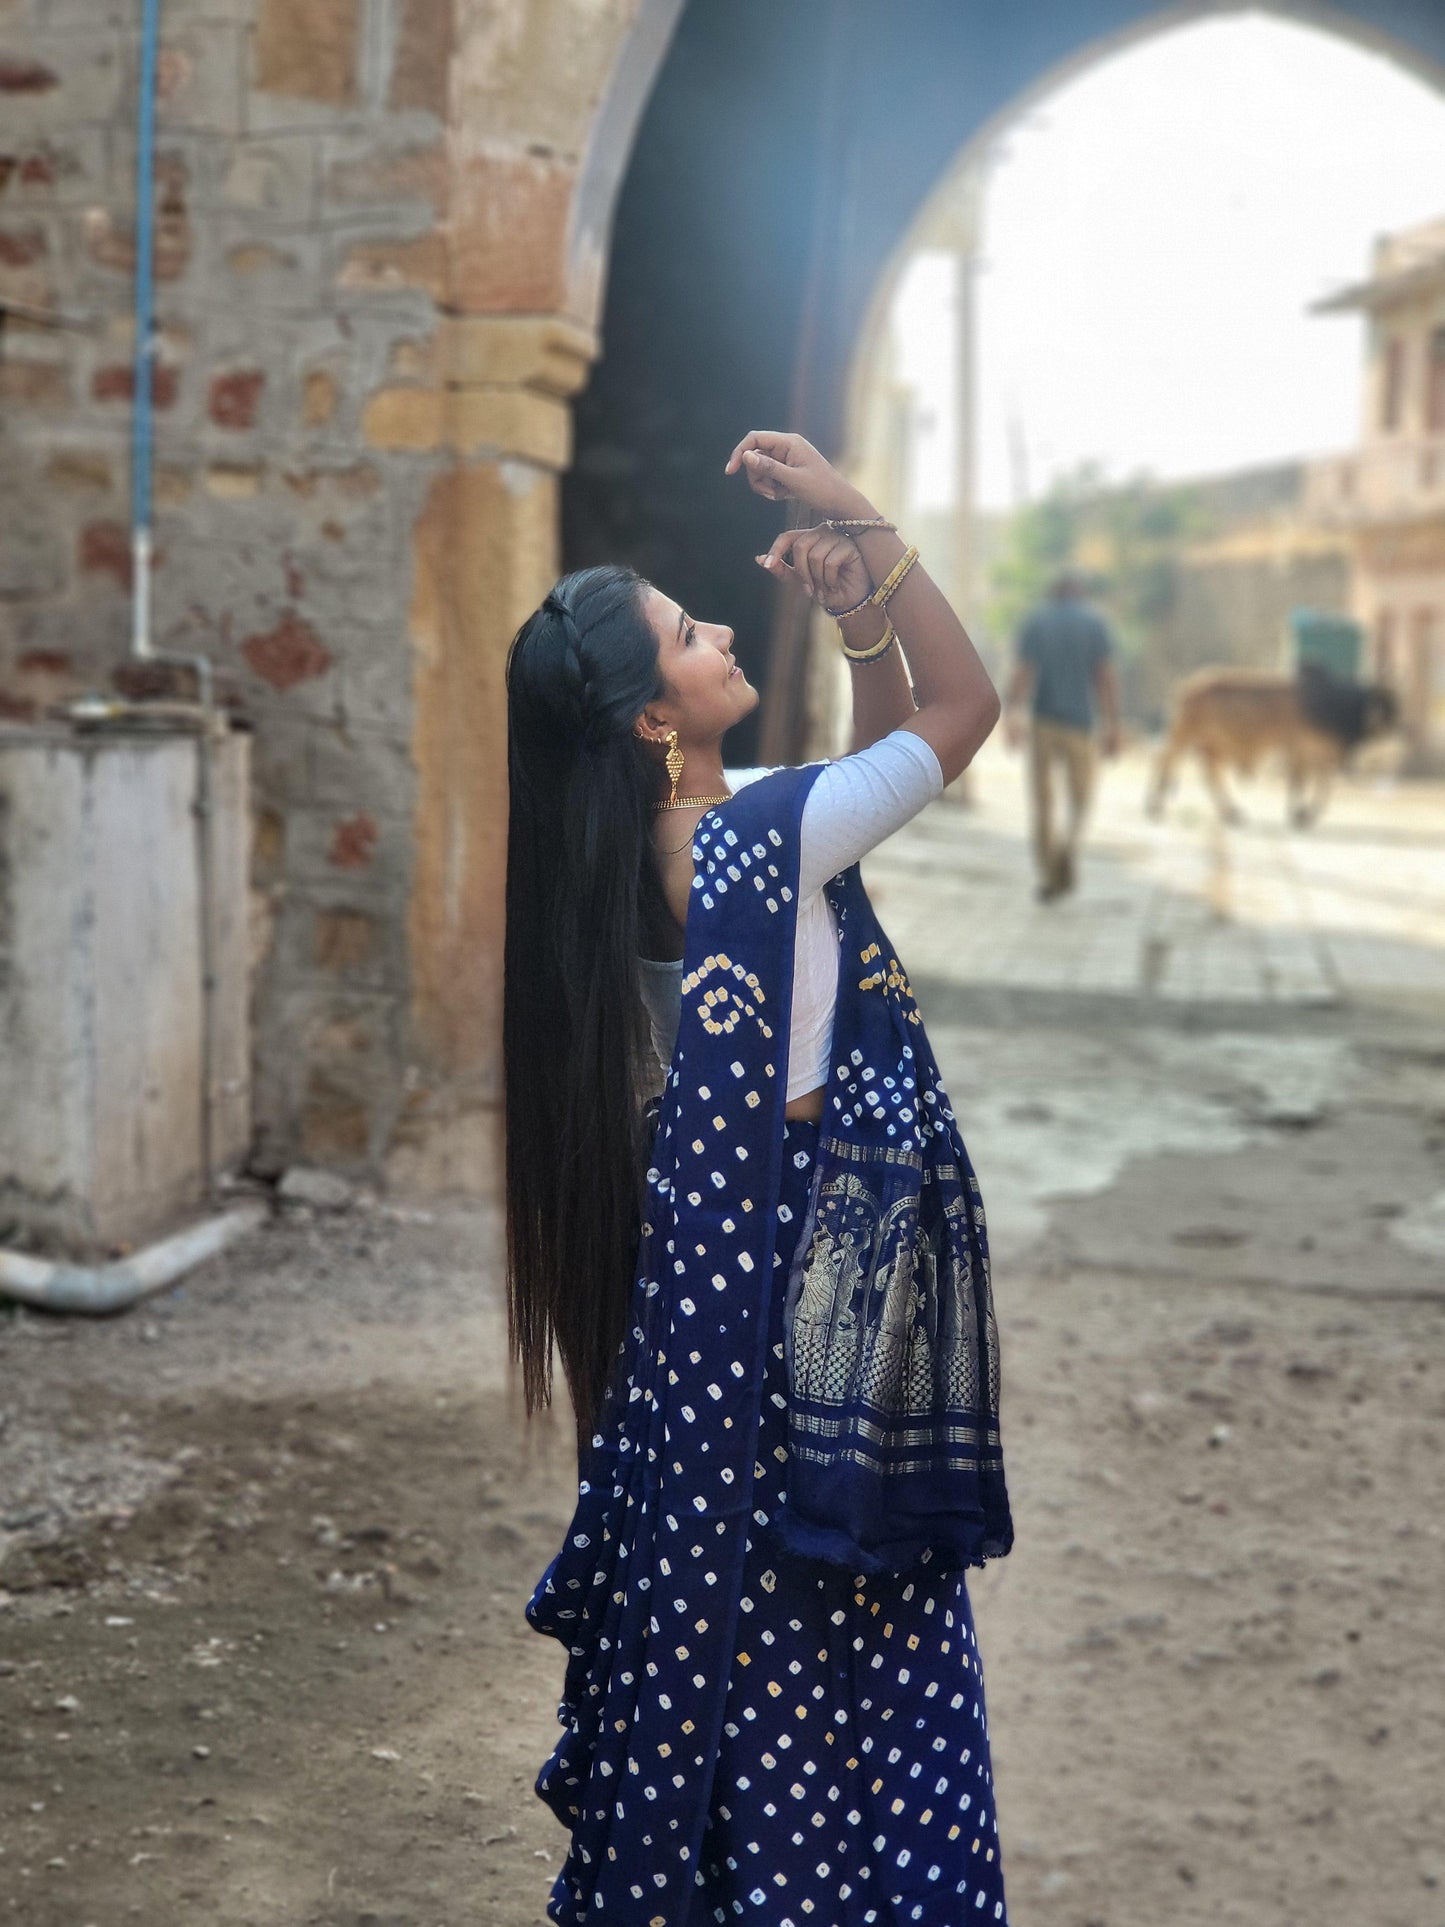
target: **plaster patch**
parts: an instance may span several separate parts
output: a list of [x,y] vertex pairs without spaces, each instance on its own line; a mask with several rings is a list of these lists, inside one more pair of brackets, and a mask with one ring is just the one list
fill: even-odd
[[498,472],[505,488],[514,499],[523,500],[532,494],[543,477],[543,471],[533,464],[517,460],[503,459],[497,463]]

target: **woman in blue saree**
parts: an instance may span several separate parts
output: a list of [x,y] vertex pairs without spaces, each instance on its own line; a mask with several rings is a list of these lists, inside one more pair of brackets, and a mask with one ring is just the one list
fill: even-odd
[[864,892],[857,861],[964,769],[999,717],[997,695],[954,613],[898,533],[801,437],[756,432],[727,463],[761,496],[800,501],[821,519],[780,536],[759,564],[836,615],[852,670],[855,751],[833,762],[765,771],[724,766],[722,738],[759,700],[733,658],[730,629],[696,618],[627,569],[595,568],[561,580],[517,635],[508,662],[510,821],[504,1009],[509,1316],[530,1410],[549,1401],[555,1351],[579,1422],[579,1490],[575,1519],[527,1608],[530,1623],[568,1648],[559,1741],[536,1786],[571,1836],[547,1911],[554,1922],[684,1927],[746,1919],[761,1927],[946,1927],[1006,1920],[981,1673],[964,1572],[1012,1544],[998,1427],[998,1356],[982,1201],[910,987]]

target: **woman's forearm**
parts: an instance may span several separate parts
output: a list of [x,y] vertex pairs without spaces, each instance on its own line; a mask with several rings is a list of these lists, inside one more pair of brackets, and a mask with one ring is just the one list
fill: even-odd
[[[916,706],[905,660],[899,647],[894,647],[873,662],[850,663],[853,727],[851,749],[856,751],[872,744],[915,715]],[[848,648],[863,650],[881,641],[887,621],[882,611],[870,606],[839,625]]]
[[[887,688],[864,696],[870,725],[882,723],[870,740],[905,721],[919,726],[939,755],[949,780],[968,764],[997,721],[1000,705],[992,681],[956,614],[919,559],[890,598],[888,614],[897,631],[906,662],[893,667]],[[905,553],[905,543],[897,531],[865,530],[855,536],[874,582],[881,584]],[[860,682],[878,663],[853,670],[856,729]],[[858,647],[882,634],[881,621],[872,635],[859,635]],[[871,608],[863,613],[876,621],[880,613]]]
[[[934,747],[947,782],[966,767],[999,718],[999,701],[989,676],[952,608],[920,563],[916,563],[891,596],[888,610],[907,661],[901,680],[911,679],[919,705],[911,714],[903,701],[899,667],[889,664],[889,682],[855,696],[855,730],[871,739],[904,721]],[[810,508],[826,522],[849,524],[855,546],[840,545],[836,527],[785,530],[758,561],[778,580],[798,580],[822,606],[852,606],[828,599],[856,569],[859,555],[874,585],[884,582],[905,554],[905,543],[895,530],[855,526],[876,519],[874,507],[803,438],[773,431],[753,431],[733,450],[726,471],[745,471],[752,490],[772,500],[791,499]],[[855,679],[874,669],[882,672],[886,657],[853,670]],[[882,630],[860,629],[860,641],[876,640]]]

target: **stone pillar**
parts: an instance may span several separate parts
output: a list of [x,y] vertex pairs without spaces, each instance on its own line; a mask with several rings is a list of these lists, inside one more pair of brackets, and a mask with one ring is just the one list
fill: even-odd
[[500,1038],[507,797],[505,658],[512,636],[558,573],[558,479],[571,457],[571,399],[584,383],[597,346],[589,330],[560,317],[499,315],[447,319],[438,332],[434,386],[382,388],[367,405],[363,431],[380,448],[445,452],[452,459],[435,475],[414,531],[410,631],[413,671],[412,754],[417,777],[412,887],[408,916],[413,1054],[407,1093],[388,1168],[396,1182],[423,1188],[488,1188],[495,1179],[496,1106],[500,1096]]

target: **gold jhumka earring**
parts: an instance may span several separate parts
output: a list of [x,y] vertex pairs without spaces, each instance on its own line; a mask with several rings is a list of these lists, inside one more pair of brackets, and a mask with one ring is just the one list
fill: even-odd
[[[652,804],[654,812],[696,806],[712,806],[731,800],[731,792],[723,795],[692,797],[678,797],[678,787],[686,759],[680,747],[677,730],[673,728],[663,740],[668,744],[664,760],[670,784],[669,799]],[[654,742],[659,739],[647,737],[642,730],[633,730],[640,741]]]
[[670,795],[667,804],[663,807],[676,807],[678,798],[678,785],[684,765],[684,755],[680,748],[678,733],[674,728],[668,734],[666,739],[668,746],[664,760],[670,783]]

